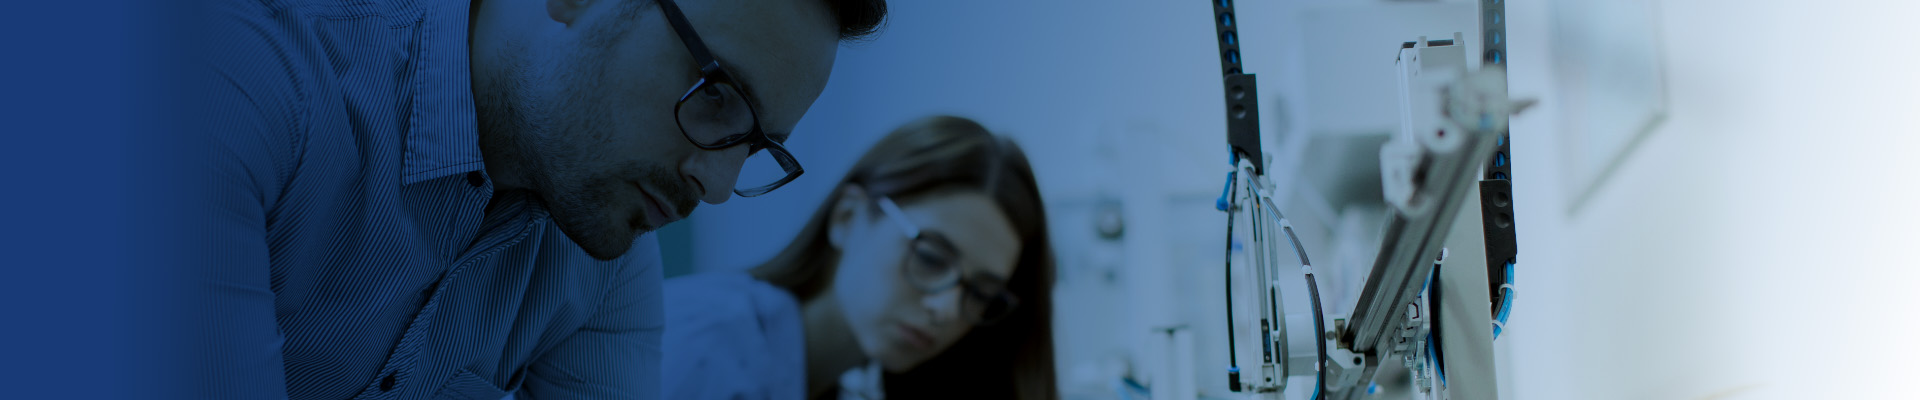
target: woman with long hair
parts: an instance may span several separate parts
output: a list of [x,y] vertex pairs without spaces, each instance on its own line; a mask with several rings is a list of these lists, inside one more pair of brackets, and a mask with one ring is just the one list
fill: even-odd
[[746,273],[709,273],[670,279],[666,285],[668,317],[664,343],[666,399],[801,399],[882,397],[893,399],[955,398],[1057,400],[1051,332],[1051,291],[1055,271],[1042,204],[1029,162],[1017,145],[964,118],[941,116],[916,120],[892,132],[867,152],[831,193],[790,245],[770,260]]

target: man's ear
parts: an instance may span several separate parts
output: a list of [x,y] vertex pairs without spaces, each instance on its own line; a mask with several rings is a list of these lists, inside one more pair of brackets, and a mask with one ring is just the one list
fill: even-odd
[[857,185],[848,184],[842,187],[837,200],[833,206],[828,218],[829,240],[832,247],[837,251],[842,250],[849,236],[852,225],[865,210],[870,201],[864,189]]
[[[596,0],[546,0],[546,9],[550,18],[557,22],[571,26],[582,18],[590,6],[594,4]],[[611,1],[637,1],[635,0],[608,0]]]

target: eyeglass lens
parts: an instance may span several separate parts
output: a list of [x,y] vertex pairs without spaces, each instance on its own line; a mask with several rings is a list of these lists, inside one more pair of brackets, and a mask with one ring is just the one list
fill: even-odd
[[974,322],[997,320],[1010,312],[1012,305],[1005,295],[1004,288],[998,285],[969,282],[961,282],[961,270],[956,263],[957,256],[950,249],[923,238],[915,238],[905,266],[909,279],[922,290],[930,293],[959,287],[963,292],[962,312]]
[[[700,86],[689,92],[679,105],[676,114],[677,121],[689,140],[704,147],[714,148],[734,145],[749,136],[756,123],[756,118],[743,93],[737,86],[724,82],[704,81]],[[754,192],[758,189],[780,182],[790,174],[773,152],[754,147],[745,162],[734,187],[735,191]]]

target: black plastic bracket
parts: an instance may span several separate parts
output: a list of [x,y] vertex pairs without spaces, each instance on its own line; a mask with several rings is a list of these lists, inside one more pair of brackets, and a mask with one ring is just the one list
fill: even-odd
[[1516,235],[1513,222],[1513,210],[1511,196],[1511,181],[1503,179],[1491,179],[1479,181],[1480,195],[1482,199],[1482,218],[1488,269],[1488,283],[1491,296],[1491,312],[1497,313],[1503,297],[1500,288],[1505,282],[1505,265],[1515,261],[1517,250]]
[[1234,156],[1253,160],[1254,173],[1264,175],[1264,159],[1261,149],[1257,100],[1256,80],[1254,74],[1243,74],[1239,35],[1237,31],[1237,16],[1234,11],[1233,0],[1211,0],[1214,8],[1219,55],[1222,67],[1228,142]]

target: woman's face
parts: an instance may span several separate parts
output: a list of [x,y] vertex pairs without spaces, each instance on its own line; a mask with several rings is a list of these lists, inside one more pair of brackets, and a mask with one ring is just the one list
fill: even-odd
[[[875,199],[856,192],[841,204],[848,217],[836,222],[842,254],[833,279],[832,292],[864,353],[891,372],[907,371],[950,347],[972,329],[979,302],[968,302],[965,286],[998,290],[1012,276],[1021,248],[1015,227],[990,197],[976,190],[939,190],[893,200],[902,213],[893,216],[875,206]],[[909,269],[924,268],[928,265],[950,265],[967,285],[950,285],[930,291],[921,288],[925,272],[909,273]],[[921,239],[914,242],[902,222],[918,227]]]

